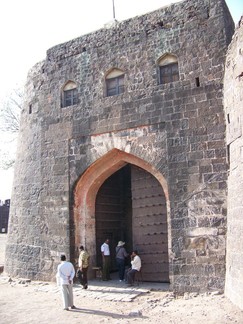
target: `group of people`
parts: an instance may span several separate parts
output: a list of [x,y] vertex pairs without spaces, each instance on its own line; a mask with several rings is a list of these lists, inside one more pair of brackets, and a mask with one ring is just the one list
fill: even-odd
[[[141,259],[138,255],[138,254],[137,250],[134,250],[131,255],[131,266],[127,271],[125,274],[125,270],[126,260],[129,255],[126,250],[124,246],[126,242],[120,241],[119,241],[116,247],[116,262],[118,270],[119,277],[119,281],[121,282],[125,280],[126,280],[127,284],[129,285],[133,285],[134,280],[136,272],[139,272],[141,269]],[[110,280],[110,256],[109,239],[106,239],[104,243],[103,243],[101,247],[102,259],[103,266],[102,269],[102,280],[105,281]]]
[[[62,297],[63,303],[63,309],[67,311],[70,309],[76,309],[73,302],[73,280],[75,276],[75,271],[74,267],[72,263],[66,260],[66,257],[63,253],[61,256],[61,263],[58,265],[56,277],[57,279],[57,283],[61,288]],[[119,280],[121,282],[125,280],[129,286],[133,285],[134,280],[136,272],[141,271],[141,260],[136,250],[133,251],[131,255],[131,266],[125,274],[125,268],[126,260],[129,256],[124,246],[126,242],[119,241],[116,248],[116,263],[118,268]],[[78,269],[76,273],[78,279],[84,290],[88,288],[88,280],[87,276],[89,264],[89,259],[90,257],[88,253],[81,244],[80,248],[80,252],[78,262]],[[106,239],[104,243],[101,245],[102,263],[102,280],[105,281],[110,280],[110,266],[111,262],[110,255],[109,239]]]

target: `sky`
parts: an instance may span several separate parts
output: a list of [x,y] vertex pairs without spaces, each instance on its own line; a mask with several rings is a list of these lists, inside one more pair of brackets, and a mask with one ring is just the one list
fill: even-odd
[[[10,92],[25,82],[28,71],[33,65],[40,61],[45,59],[46,52],[49,48],[98,29],[102,27],[113,19],[113,4],[112,0],[44,0],[40,1],[34,0],[8,0],[6,1],[1,1],[0,8],[1,15],[0,24],[1,52],[0,50],[0,105],[8,97]],[[115,6],[115,17],[119,21],[149,12],[172,3],[181,2],[177,0],[114,0]],[[13,170],[4,171],[0,170],[0,200],[11,199],[11,191],[13,175]],[[243,13],[243,0],[225,0],[228,6],[236,24]]]

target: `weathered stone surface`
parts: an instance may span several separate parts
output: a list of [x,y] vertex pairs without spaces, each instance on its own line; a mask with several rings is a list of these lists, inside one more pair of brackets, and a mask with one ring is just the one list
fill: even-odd
[[[35,66],[30,72],[26,87],[26,101],[22,116],[10,217],[9,236],[6,253],[6,271],[10,274],[42,280],[54,280],[59,254],[64,251],[74,262],[77,253],[75,244],[85,241],[91,255],[91,261],[95,264],[95,217],[94,208],[97,183],[102,182],[125,163],[139,162],[161,181],[166,198],[169,229],[169,274],[172,287],[177,293],[222,289],[224,284],[226,213],[226,183],[227,179],[224,112],[222,90],[225,54],[235,27],[223,0],[186,0],[140,17],[134,18],[56,46],[48,50],[46,59]],[[162,85],[158,81],[158,59],[166,53],[173,53],[178,57],[180,77],[179,81]],[[125,92],[121,95],[105,97],[105,74],[115,66],[125,72]],[[78,88],[78,105],[61,108],[60,100],[63,88],[68,80],[76,81]],[[79,186],[79,181],[86,174],[90,188]],[[102,170],[103,164],[108,164],[112,167]],[[100,168],[103,173],[98,178]],[[200,79],[200,85],[195,81]]]
[[243,228],[243,108],[243,44],[243,17],[241,19],[228,50],[226,61],[224,83],[224,94],[225,116],[227,123],[227,130],[226,135],[228,147],[228,163],[229,167],[228,188],[227,239],[227,262],[226,277],[225,294],[243,310],[243,301],[242,297],[243,287],[243,242],[242,238]]

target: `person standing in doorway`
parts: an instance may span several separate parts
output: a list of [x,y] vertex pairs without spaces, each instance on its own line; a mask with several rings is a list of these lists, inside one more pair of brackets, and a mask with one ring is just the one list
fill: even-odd
[[109,239],[106,239],[104,243],[101,245],[102,261],[103,264],[102,269],[102,280],[105,281],[110,280],[110,252],[109,243]]
[[118,269],[119,276],[119,280],[121,283],[124,279],[125,271],[125,260],[128,255],[125,248],[124,249],[125,242],[121,241],[119,241],[117,246],[116,249],[116,262]]
[[83,287],[83,289],[87,289],[88,287],[88,282],[87,275],[89,264],[89,259],[90,257],[88,253],[84,248],[85,247],[81,245],[80,247],[80,251],[78,263],[81,276],[79,278],[80,283]]
[[67,261],[66,262],[66,257],[65,255],[61,255],[61,263],[58,265],[56,277],[58,286],[62,287],[61,288],[61,291],[63,303],[64,310],[68,311],[70,306],[71,309],[76,309],[76,308],[73,303],[73,279],[75,275],[75,270],[72,263]]

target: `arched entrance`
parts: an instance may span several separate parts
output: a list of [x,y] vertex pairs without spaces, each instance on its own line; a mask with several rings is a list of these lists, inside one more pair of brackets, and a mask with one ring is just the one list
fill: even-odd
[[137,249],[141,257],[143,265],[143,279],[147,281],[165,282],[169,282],[169,261],[170,225],[168,216],[169,206],[167,186],[165,180],[162,175],[146,162],[134,156],[118,150],[113,150],[90,166],[80,179],[76,187],[75,194],[74,222],[75,224],[75,236],[76,246],[80,244],[85,244],[91,254],[93,265],[100,264],[100,246],[106,237],[111,238],[111,251],[113,255],[113,268],[115,268],[115,257],[114,252],[116,244],[120,240],[125,240],[128,251]]
[[97,194],[95,211],[96,219],[96,248],[97,264],[101,264],[101,260],[100,247],[105,238],[109,238],[112,264],[112,270],[116,269],[115,256],[115,248],[119,240],[126,241],[126,249],[130,252],[134,249],[138,250],[142,263],[143,280],[167,282],[169,281],[168,244],[167,216],[165,196],[161,186],[156,178],[146,171],[134,165],[129,164],[124,167],[109,177],[101,186]]

